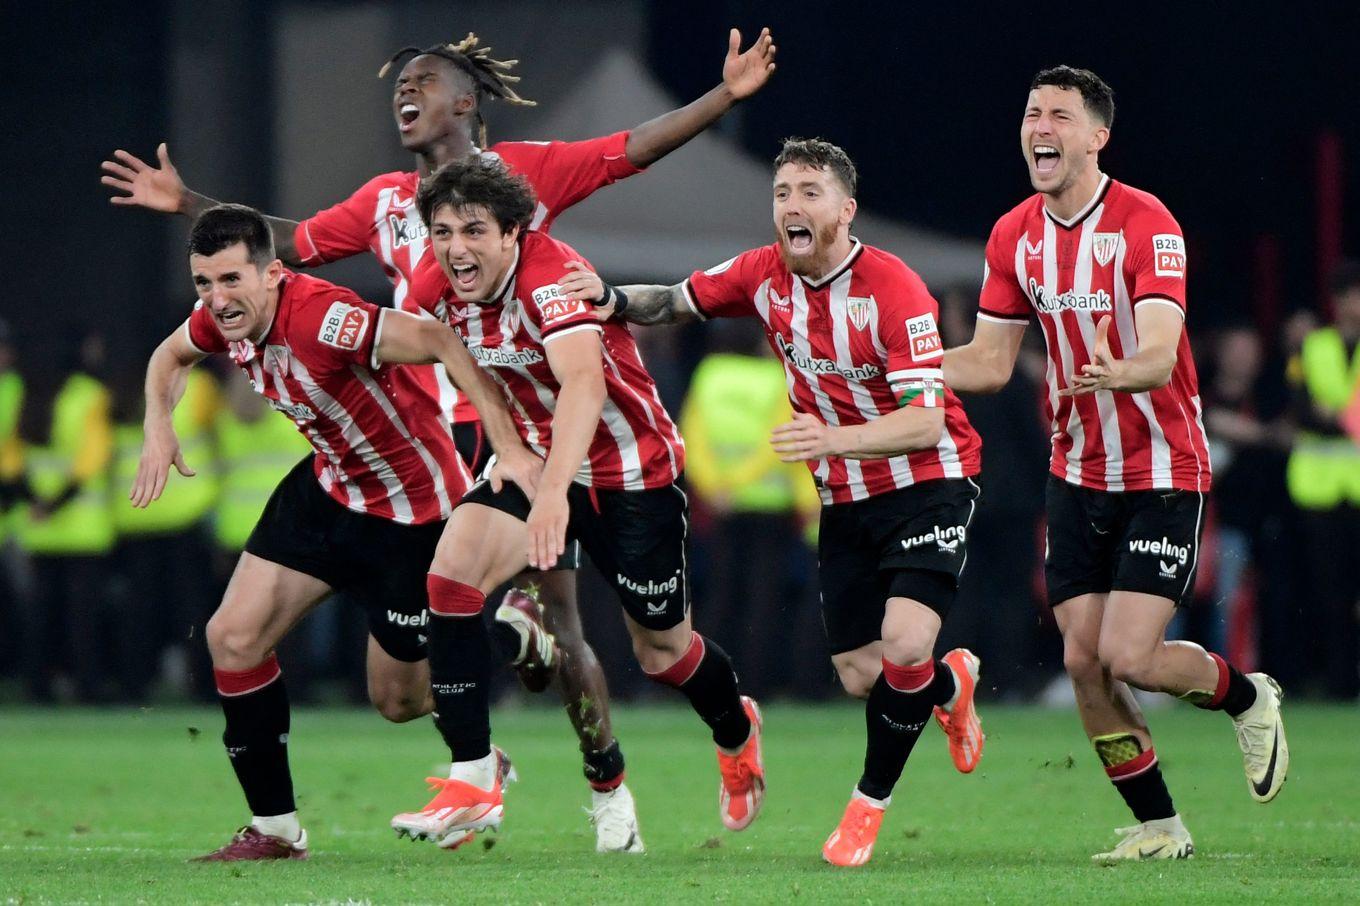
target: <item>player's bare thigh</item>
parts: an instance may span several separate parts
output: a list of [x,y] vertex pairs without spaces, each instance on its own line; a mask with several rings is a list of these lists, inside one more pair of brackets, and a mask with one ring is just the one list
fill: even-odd
[[880,639],[850,651],[833,654],[832,661],[843,688],[854,697],[867,698],[881,671],[884,657],[897,664],[913,664],[922,663],[932,657],[942,621],[936,612],[924,604],[904,597],[891,597],[886,601]]
[[1099,657],[1101,630],[1108,595],[1103,593],[1091,593],[1072,597],[1053,606],[1053,614],[1063,640],[1065,668],[1074,681],[1093,680],[1103,671]]
[[367,645],[367,684],[370,701],[384,718],[393,722],[406,722],[428,714],[433,710],[433,700],[430,688],[429,664],[427,659],[413,662],[402,661],[387,653],[370,633]]
[[524,570],[528,563],[528,531],[524,522],[502,511],[476,503],[463,503],[456,508],[444,528],[430,569],[432,573],[475,587],[485,595]]
[[314,607],[330,594],[332,589],[322,580],[243,551],[239,559],[221,603],[206,626],[206,636],[214,667],[220,670],[237,671],[250,669],[263,661],[289,631]]

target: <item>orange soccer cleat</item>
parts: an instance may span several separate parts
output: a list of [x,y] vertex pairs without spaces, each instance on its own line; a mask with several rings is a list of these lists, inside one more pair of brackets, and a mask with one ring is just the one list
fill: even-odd
[[431,777],[425,778],[437,795],[419,812],[402,813],[392,817],[391,826],[401,836],[408,836],[414,840],[432,840],[443,848],[453,849],[470,839],[476,831],[499,828],[503,813],[502,783],[499,774],[490,790],[483,789],[461,780]]
[[850,801],[839,824],[824,844],[822,851],[823,859],[833,865],[843,867],[861,866],[869,862],[885,811],[857,794]]
[[721,775],[719,795],[720,814],[724,826],[733,831],[743,830],[753,822],[759,813],[765,793],[765,780],[761,748],[761,714],[756,702],[748,696],[742,696],[741,701],[752,727],[750,735],[738,754],[730,755],[719,749],[717,754]]
[[959,648],[950,651],[941,659],[951,668],[958,688],[954,703],[948,709],[938,706],[934,707],[934,716],[948,737],[950,754],[957,770],[962,773],[970,773],[976,768],[982,754],[985,737],[974,704],[974,696],[981,661],[970,650]]

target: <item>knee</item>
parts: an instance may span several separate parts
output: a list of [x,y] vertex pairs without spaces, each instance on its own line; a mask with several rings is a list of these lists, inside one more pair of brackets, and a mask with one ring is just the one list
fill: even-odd
[[1069,642],[1064,645],[1063,660],[1064,668],[1073,682],[1079,684],[1099,683],[1103,681],[1104,667],[1097,651],[1088,646]]
[[245,670],[255,666],[265,659],[268,653],[264,647],[259,633],[224,620],[218,615],[214,615],[205,626],[205,636],[214,667],[223,670]]
[[690,633],[684,633],[682,637],[674,631],[657,632],[653,631],[644,631],[635,634],[632,640],[634,654],[642,670],[649,675],[661,674],[675,664],[686,652],[690,643]]
[[1149,688],[1151,665],[1151,658],[1145,654],[1126,646],[1102,645],[1100,651],[1100,660],[1113,679],[1138,688]]
[[850,696],[861,699],[867,699],[881,671],[881,661],[847,656],[834,656],[833,663],[839,680],[843,688]]
[[385,720],[395,723],[409,722],[427,714],[432,710],[428,694],[423,691],[419,692],[396,687],[388,687],[381,689],[370,688],[370,700],[375,708]]

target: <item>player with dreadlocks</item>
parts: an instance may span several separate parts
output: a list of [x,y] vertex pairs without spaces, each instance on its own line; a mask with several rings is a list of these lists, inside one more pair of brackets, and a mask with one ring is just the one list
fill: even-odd
[[[315,266],[371,250],[394,284],[394,307],[410,311],[431,310],[447,284],[429,249],[428,232],[413,203],[420,179],[446,164],[474,156],[497,157],[528,180],[539,200],[530,227],[547,232],[556,216],[602,187],[639,172],[708,128],[736,104],[760,90],[775,70],[775,46],[767,28],[744,53],[739,32],[732,28],[720,84],[691,103],[623,132],[579,142],[501,142],[488,146],[483,108],[489,101],[531,105],[514,90],[516,60],[499,60],[473,33],[457,43],[398,50],[379,71],[379,78],[404,61],[395,83],[392,108],[402,146],[416,156],[415,170],[377,175],[342,202],[300,222],[268,217],[279,259],[292,266]],[[542,688],[555,673],[568,714],[579,738],[592,794],[598,851],[642,851],[632,796],[623,784],[624,761],[610,724],[606,682],[597,660],[582,634],[576,599],[575,562],[569,551],[554,571],[519,578],[516,585],[536,584],[544,606],[541,612],[557,642],[541,628],[539,607],[532,596],[513,588],[496,613],[494,631],[526,686]],[[120,192],[111,202],[195,217],[218,202],[186,187],[162,143],[158,148],[159,167],[120,149],[104,165],[103,183]],[[390,721],[408,721],[432,710],[427,662],[407,663],[392,658],[370,637],[368,651],[368,687],[373,704]],[[476,413],[436,369],[419,369],[454,421],[458,449],[476,473],[488,455]]]

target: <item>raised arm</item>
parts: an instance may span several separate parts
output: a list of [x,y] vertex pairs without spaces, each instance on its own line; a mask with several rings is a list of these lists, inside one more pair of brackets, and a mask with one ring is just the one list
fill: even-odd
[[128,497],[134,507],[143,508],[160,497],[168,478],[172,464],[182,476],[191,477],[195,474],[185,461],[173,425],[172,416],[175,407],[184,393],[190,369],[205,356],[188,341],[185,329],[181,327],[171,334],[157,347],[148,364],[145,386],[144,442],[137,473]]
[[570,261],[565,264],[569,271],[559,279],[559,290],[566,298],[586,302],[597,307],[596,316],[603,322],[615,317],[634,323],[646,325],[681,323],[697,319],[697,315],[685,297],[683,283],[671,286],[644,285],[609,286],[595,273],[578,261]]
[[945,350],[943,358],[944,382],[956,392],[994,393],[1002,389],[1010,379],[1018,356],[1026,325],[1022,322],[1004,322],[979,316],[972,340],[966,345]]
[[763,29],[753,46],[744,53],[740,52],[741,34],[734,27],[729,34],[729,45],[723,68],[723,82],[689,104],[641,124],[630,131],[625,148],[625,156],[634,167],[645,168],[687,142],[716,122],[736,104],[761,89],[776,69],[774,61],[776,49],[768,28]]
[[[100,183],[127,194],[110,196],[110,202],[116,205],[137,206],[164,213],[177,214],[193,219],[221,202],[187,188],[169,157],[166,144],[162,143],[157,147],[158,167],[154,167],[129,152],[120,149],[115,151],[112,160],[105,160],[101,166],[105,174]],[[299,223],[283,218],[266,216],[274,240],[276,255],[288,265],[299,267],[302,263],[294,245],[294,233]]]

